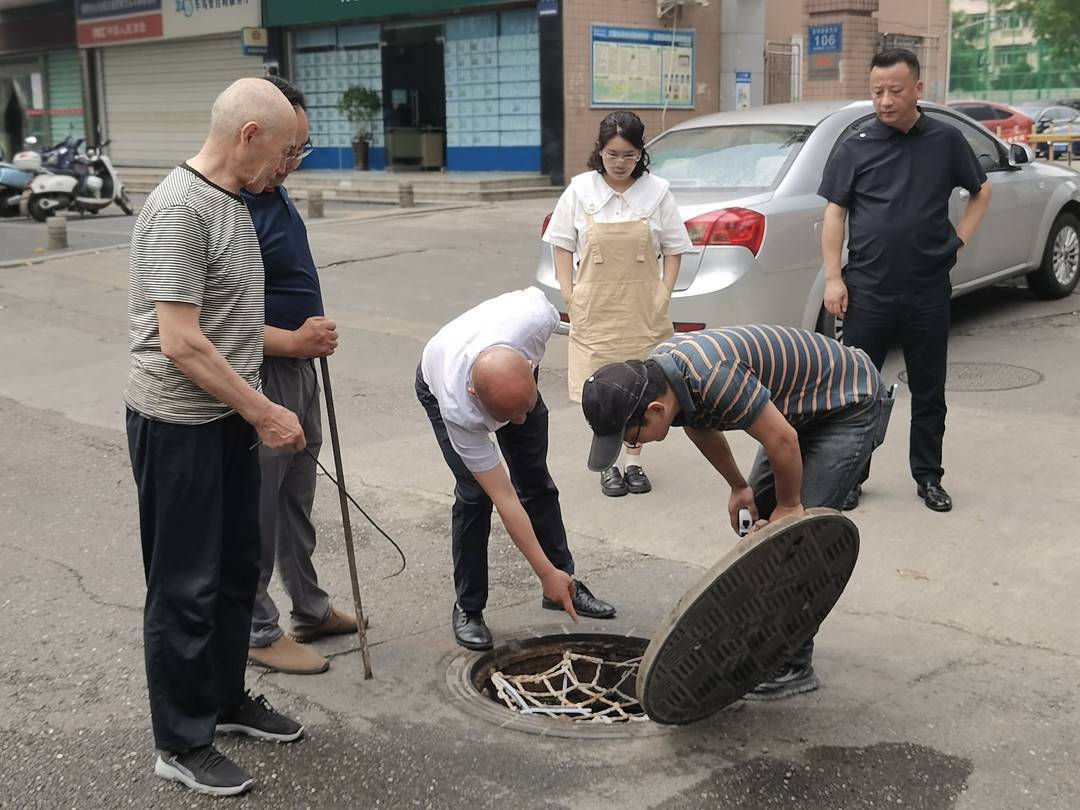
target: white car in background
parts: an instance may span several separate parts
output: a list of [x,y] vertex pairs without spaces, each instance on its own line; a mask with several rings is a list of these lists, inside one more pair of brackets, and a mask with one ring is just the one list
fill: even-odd
[[[669,310],[678,332],[745,323],[772,323],[836,333],[836,324],[823,307],[824,276],[820,242],[825,200],[816,194],[827,158],[838,145],[874,119],[873,105],[869,101],[769,105],[748,110],[699,116],[664,132],[648,145],[653,173],[668,180],[696,250],[684,256]],[[972,120],[940,105],[922,104],[925,114],[959,128],[986,170],[993,187],[992,203],[980,228],[951,271],[954,297],[1015,276],[1025,276],[1033,292],[1045,298],[1059,298],[1071,294],[1080,278],[1080,174],[1062,165],[1034,162],[1029,148],[1006,144]],[[542,242],[536,281],[560,312],[564,306],[555,275],[552,246]],[[956,225],[969,192],[956,189],[950,202],[950,217]],[[568,332],[566,313],[561,331]]]

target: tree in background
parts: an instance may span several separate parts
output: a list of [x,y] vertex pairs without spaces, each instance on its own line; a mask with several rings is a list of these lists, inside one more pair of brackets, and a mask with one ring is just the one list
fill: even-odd
[[1080,62],[1080,3],[1076,0],[994,0],[999,9],[1009,9],[1019,13],[1030,20],[1035,36],[1054,57],[1058,64],[1075,65]]
[[985,39],[985,19],[982,25],[960,10],[952,13],[952,30],[950,82],[950,92],[971,92],[983,89],[986,85],[985,72],[990,67],[986,64],[987,54],[982,44]]

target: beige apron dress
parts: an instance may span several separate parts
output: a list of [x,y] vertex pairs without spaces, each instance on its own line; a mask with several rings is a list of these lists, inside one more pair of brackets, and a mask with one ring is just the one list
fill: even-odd
[[569,309],[570,323],[568,377],[570,399],[580,403],[583,386],[588,377],[604,364],[632,359],[645,360],[656,346],[674,334],[669,314],[669,294],[661,278],[661,270],[651,237],[649,218],[616,223],[596,223],[590,214],[586,214],[587,238],[578,269]]

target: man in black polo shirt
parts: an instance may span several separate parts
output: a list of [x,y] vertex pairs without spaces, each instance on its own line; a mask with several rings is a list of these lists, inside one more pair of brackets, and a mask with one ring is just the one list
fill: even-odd
[[[986,174],[959,129],[924,115],[917,105],[923,88],[916,56],[905,49],[893,49],[874,55],[870,77],[876,120],[842,142],[828,161],[818,193],[828,201],[824,216],[822,242],[826,279],[824,302],[827,311],[843,319],[844,343],[864,349],[880,371],[893,339],[901,337],[912,401],[909,461],[919,496],[931,510],[946,512],[952,508],[952,500],[942,486],[942,444],[946,417],[945,386],[951,291],[949,274],[958,252],[973,236],[990,203],[991,189]],[[949,196],[959,186],[972,195],[961,221],[955,230],[948,218]],[[849,218],[848,264],[841,269],[845,219]],[[856,508],[862,485],[854,487],[842,508]]]
[[[261,479],[259,516],[262,547],[261,568],[250,631],[248,660],[270,670],[299,674],[324,673],[329,660],[304,643],[326,636],[356,632],[356,618],[332,607],[311,562],[317,538],[311,515],[316,483],[316,461],[321,445],[321,414],[318,385],[312,359],[332,355],[338,342],[335,322],[325,317],[320,286],[303,220],[282,184],[311,148],[305,102],[301,91],[277,76],[267,77],[293,105],[297,118],[296,150],[268,188],[257,194],[243,194],[259,240],[265,276],[264,360],[260,371],[265,396],[298,414],[308,441],[305,450],[259,448]],[[267,590],[276,563],[279,576],[291,603],[292,636],[286,635],[279,624],[279,612]]]

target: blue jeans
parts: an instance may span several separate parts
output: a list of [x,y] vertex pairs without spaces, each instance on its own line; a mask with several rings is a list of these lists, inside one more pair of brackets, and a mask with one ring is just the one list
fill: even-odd
[[[883,442],[893,402],[884,385],[879,381],[878,395],[869,402],[845,408],[796,427],[803,463],[802,503],[805,508],[824,507],[838,509],[849,491],[860,482],[874,449]],[[776,507],[775,479],[771,465],[763,449],[759,449],[748,480],[753,491],[759,516],[767,518]],[[788,665],[794,668],[810,665],[814,643],[812,637],[789,658]]]
[[[805,508],[826,507],[838,509],[849,491],[858,483],[874,449],[883,441],[892,401],[887,399],[885,386],[879,382],[878,395],[871,401],[839,410],[800,426],[796,424],[803,465],[802,503]],[[748,480],[754,494],[759,516],[767,518],[776,507],[775,482],[772,467],[763,449],[759,449]]]

